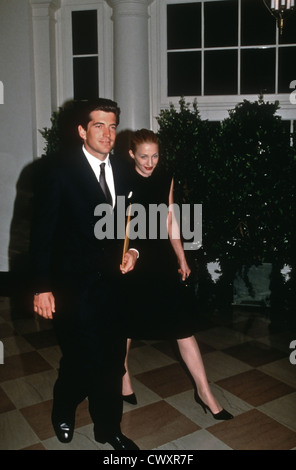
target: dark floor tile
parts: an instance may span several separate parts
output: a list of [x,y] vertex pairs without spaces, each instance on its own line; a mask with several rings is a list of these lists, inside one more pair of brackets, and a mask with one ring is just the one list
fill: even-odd
[[253,406],[259,406],[295,391],[295,389],[272,377],[257,370],[251,370],[216,382],[219,386],[232,393]]
[[186,435],[202,428],[183,415],[177,410],[164,401],[160,401],[153,404],[125,413],[122,422],[122,432],[137,443],[141,450],[149,450]]
[[8,309],[1,309],[0,312],[0,316],[6,321],[11,321],[11,312],[10,308],[6,308]]
[[15,379],[21,377],[40,372],[52,369],[52,367],[36,352],[29,352],[23,354],[11,356],[5,358],[5,363],[0,366],[0,383],[4,381]]
[[132,340],[131,343],[130,347],[131,349],[140,347],[144,347],[146,344],[143,342],[139,340]]
[[[45,402],[36,404],[22,409],[20,410],[23,415],[26,419],[40,440],[43,440],[55,436],[54,430],[52,426],[51,418],[52,406],[52,400],[50,400]],[[89,424],[92,422],[88,411],[88,401],[84,400],[77,408],[75,418],[75,429]]]
[[184,369],[179,363],[176,363],[171,365],[155,369],[150,371],[135,375],[135,378],[141,382],[146,386],[163,398],[166,398],[173,395],[189,390],[193,388],[192,382],[187,373]]
[[257,338],[270,335],[269,334],[269,323],[265,320],[264,319],[250,316],[251,317],[247,319],[233,324],[232,327],[233,330],[243,333],[243,334],[253,338]]
[[89,409],[88,407],[89,403],[87,399],[86,399],[81,403],[80,403],[76,410],[75,419],[75,428],[76,428],[88,425],[92,423],[92,420],[89,413]]
[[51,421],[52,399],[44,402],[40,403],[24,408],[20,410],[24,417],[28,422],[40,440],[44,440],[50,438],[54,436],[54,432]]
[[20,450],[35,450],[39,451],[42,450],[46,450],[46,449],[43,445],[42,443],[37,443],[39,444],[32,445],[22,449]]
[[226,444],[234,450],[286,450],[293,449],[296,445],[296,433],[257,410],[254,409],[240,415],[236,416],[233,420],[217,424],[207,428],[207,431]]
[[14,330],[9,323],[1,323],[0,326],[0,339],[2,339],[6,337],[14,336],[16,334]]
[[28,342],[35,348],[38,349],[49,347],[57,345],[57,339],[55,333],[52,329],[47,329],[49,330],[45,330],[22,335],[26,340]]
[[274,361],[282,359],[286,357],[285,353],[262,343],[255,341],[250,341],[225,349],[223,352],[228,354],[237,359],[248,364],[253,367],[258,367]]
[[[178,341],[174,340],[172,341],[164,341],[158,342],[153,344],[153,347],[163,353],[175,360],[181,360],[181,358],[177,342]],[[197,341],[201,354],[203,355],[210,352],[214,351],[216,350],[212,347],[201,341]]]
[[179,350],[176,341],[161,341],[159,342],[153,343],[153,347],[164,354],[175,360],[179,360],[180,358]]
[[0,413],[10,411],[16,408],[4,391],[3,391],[1,387],[0,388]]

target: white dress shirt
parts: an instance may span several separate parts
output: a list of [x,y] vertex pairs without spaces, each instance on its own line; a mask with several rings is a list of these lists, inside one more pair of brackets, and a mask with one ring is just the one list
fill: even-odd
[[[112,167],[110,162],[109,155],[108,155],[104,161],[102,161],[92,155],[86,150],[84,144],[82,148],[82,149],[90,165],[93,170],[98,181],[99,183],[100,171],[100,164],[102,163],[106,163],[105,168],[105,173],[106,179],[110,192],[112,196],[112,203],[114,209],[116,198],[114,182]],[[137,258],[139,258],[139,252],[137,249],[131,248],[129,249],[132,250],[136,252],[137,254]]]
[[112,167],[110,162],[109,155],[108,155],[104,161],[102,161],[97,158],[89,153],[86,149],[84,145],[83,145],[82,149],[90,165],[93,170],[98,181],[99,181],[100,175],[100,167],[101,163],[105,163],[105,171],[106,181],[112,196],[112,202],[113,208],[114,208],[116,200],[114,181]]

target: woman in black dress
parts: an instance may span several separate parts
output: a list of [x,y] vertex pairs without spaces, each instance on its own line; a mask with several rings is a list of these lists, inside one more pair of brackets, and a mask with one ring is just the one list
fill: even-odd
[[[144,128],[133,133],[129,152],[134,161],[134,169],[132,173],[132,208],[134,208],[134,234],[140,238],[140,258],[134,271],[127,281],[129,290],[131,294],[131,301],[128,307],[127,334],[128,339],[127,350],[129,350],[131,339],[176,339],[181,356],[187,367],[195,383],[196,389],[194,398],[202,406],[205,412],[209,410],[215,419],[226,420],[234,417],[221,407],[211,392],[208,382],[199,348],[194,335],[196,331],[196,313],[194,307],[194,294],[182,285],[189,276],[191,271],[188,265],[180,237],[176,235],[179,229],[173,210],[173,179],[159,164],[159,149],[157,135],[151,131]],[[124,400],[130,403],[136,403],[136,398],[133,391],[128,370],[128,352],[126,358],[126,373],[123,378],[122,396]],[[155,219],[156,207],[162,215]]]

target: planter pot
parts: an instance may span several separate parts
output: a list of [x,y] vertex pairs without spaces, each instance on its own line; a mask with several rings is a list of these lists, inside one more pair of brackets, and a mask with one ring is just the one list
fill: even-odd
[[272,267],[272,263],[263,263],[262,265],[256,266],[252,266],[246,271],[248,282],[251,287],[251,292],[242,276],[238,273],[236,274],[233,285],[233,304],[236,305],[261,306],[270,306],[270,276]]

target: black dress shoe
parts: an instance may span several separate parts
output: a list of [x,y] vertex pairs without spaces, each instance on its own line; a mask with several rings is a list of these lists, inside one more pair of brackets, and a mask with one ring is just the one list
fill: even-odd
[[60,442],[64,443],[68,443],[72,440],[74,432],[74,421],[70,420],[67,421],[65,420],[58,421],[52,420],[52,423],[57,437]]
[[120,432],[118,433],[113,435],[105,438],[100,437],[99,435],[95,433],[95,440],[103,444],[108,443],[116,450],[140,450],[136,444],[131,440],[125,436]]
[[137,399],[135,393],[131,393],[133,394],[126,395],[122,395],[122,397],[123,401],[124,401],[130,404],[136,405],[137,403]]

